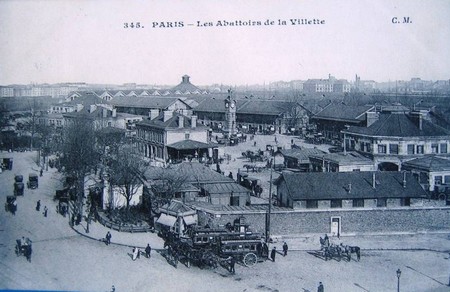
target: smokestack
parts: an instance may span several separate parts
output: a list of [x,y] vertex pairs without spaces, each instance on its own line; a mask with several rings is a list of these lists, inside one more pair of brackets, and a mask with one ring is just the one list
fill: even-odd
[[178,115],[178,124],[179,128],[184,128],[184,117],[180,115],[179,117]]
[[164,122],[168,121],[171,117],[172,119],[172,116],[173,112],[169,110],[165,110],[167,111],[164,111],[163,122]]
[[197,126],[197,117],[198,116],[195,115],[191,116],[191,126],[192,128],[196,128]]
[[149,113],[149,117],[151,121],[152,120],[159,116],[159,110],[157,109],[150,109]]

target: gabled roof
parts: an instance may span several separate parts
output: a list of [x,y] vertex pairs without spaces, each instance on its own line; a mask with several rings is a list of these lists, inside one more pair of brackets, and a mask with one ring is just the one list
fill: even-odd
[[178,173],[187,177],[187,182],[194,183],[234,183],[236,182],[232,179],[219,173],[200,163],[196,162],[183,162],[169,167]]
[[[276,184],[278,185],[283,181],[285,182],[290,195],[295,200],[318,200],[341,199],[360,199],[383,198],[403,198],[407,197],[416,198],[422,198],[426,197],[426,193],[412,174],[399,172],[375,172],[375,177],[376,187],[373,188],[373,172],[314,172],[310,173],[284,173],[277,179]],[[403,180],[404,174],[406,179],[405,187],[403,187]]]
[[158,117],[152,120],[146,119],[141,121],[136,125],[143,126],[147,126],[155,128],[163,129],[167,130],[170,129],[174,130],[175,129],[180,129],[179,124],[179,116],[183,117],[184,120],[183,125],[183,129],[189,128],[193,130],[197,129],[198,130],[205,130],[207,127],[197,122],[196,127],[192,128],[192,118],[190,118],[175,112],[172,113],[172,117],[165,121],[164,120],[164,112],[161,112]]
[[180,141],[179,141],[169,145],[167,145],[167,147],[172,148],[179,150],[194,149],[206,149],[211,148],[218,147],[218,144],[210,144],[192,140],[188,139]]
[[176,216],[180,216],[187,215],[196,214],[196,211],[183,203],[179,201],[175,200],[171,200],[171,202],[167,204],[166,204],[159,208],[162,212]]
[[63,102],[65,103],[52,104],[52,106],[76,106],[77,104],[81,104],[85,107],[89,107],[89,105],[94,104],[110,104],[110,102],[106,101],[103,99],[99,97],[93,92],[81,92],[79,97],[78,97],[71,101]]
[[341,165],[341,166],[346,165],[372,165],[374,164],[372,160],[366,157],[365,157],[357,152],[346,152],[344,155],[344,152],[332,153],[327,153],[323,154],[313,155],[309,156],[313,159],[316,159],[323,160],[335,163]]
[[232,183],[221,183],[203,184],[202,187],[210,194],[229,194],[232,192],[236,194],[243,193],[247,193],[250,191],[249,190],[242,186],[236,183],[230,182]]
[[381,113],[378,120],[368,127],[360,127],[352,126],[342,132],[353,134],[358,134],[370,136],[406,137],[435,136],[446,136],[450,135],[450,131],[427,120],[423,119],[422,124],[422,130],[419,128],[418,123],[413,121],[406,113],[393,113],[385,114]]
[[160,109],[166,109],[170,106],[178,101],[183,102],[183,101],[177,98],[165,97],[143,96],[136,97],[124,96],[117,96],[110,102],[117,107],[130,107],[137,108]]
[[330,104],[321,111],[314,115],[312,119],[320,119],[336,121],[353,122],[357,122],[365,120],[365,113],[374,109],[374,106],[369,105],[359,106],[349,106],[342,104]]
[[189,80],[190,77],[188,75],[184,75],[183,77],[182,75],[182,82],[176,86],[171,89],[171,91],[176,93],[179,92],[179,94],[183,94],[195,92],[196,91],[201,92],[201,90],[196,86],[192,84]]
[[284,149],[280,150],[281,154],[285,157],[291,157],[297,159],[298,163],[305,164],[305,163],[309,164],[310,162],[309,157],[312,155],[324,154],[325,152],[316,148],[303,148],[299,149],[293,148],[295,149]]
[[[299,103],[275,100],[236,99],[236,112],[240,114],[250,114],[267,115],[278,116],[290,111],[293,107],[297,106],[301,106]],[[194,108],[194,112],[210,112],[225,113],[225,98],[210,98],[204,99],[199,102],[198,106]]]
[[418,158],[402,163],[402,167],[418,169],[425,170],[430,172],[443,171],[450,171],[450,160],[445,158],[434,156],[428,156],[426,157]]

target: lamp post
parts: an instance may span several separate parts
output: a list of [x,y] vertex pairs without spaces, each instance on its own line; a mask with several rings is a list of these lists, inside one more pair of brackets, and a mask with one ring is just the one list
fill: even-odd
[[397,292],[400,292],[400,281],[401,271],[399,268],[396,272],[397,278],[398,278],[397,287]]
[[270,176],[269,195],[269,201],[268,214],[266,220],[266,243],[269,243],[270,239],[270,226],[271,214],[272,196],[272,182],[273,170],[275,163],[275,155],[272,160],[272,163],[270,171]]

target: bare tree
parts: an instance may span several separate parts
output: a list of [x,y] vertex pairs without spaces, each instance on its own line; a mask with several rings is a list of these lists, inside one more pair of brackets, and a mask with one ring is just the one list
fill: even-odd
[[78,212],[82,213],[83,200],[84,196],[84,180],[86,175],[92,172],[97,166],[100,160],[98,152],[96,151],[95,142],[96,142],[95,133],[92,122],[87,120],[78,119],[70,122],[63,131],[61,165],[64,173],[69,177],[73,178],[77,194]]
[[141,177],[146,168],[146,164],[141,157],[134,152],[134,147],[127,145],[122,145],[117,147],[117,152],[112,154],[113,157],[108,169],[111,186],[115,188],[126,200],[126,208],[129,210],[131,200],[138,191],[142,184]]

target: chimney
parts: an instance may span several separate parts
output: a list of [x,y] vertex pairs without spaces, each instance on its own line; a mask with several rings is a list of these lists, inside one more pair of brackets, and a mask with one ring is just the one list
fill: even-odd
[[182,83],[190,83],[189,78],[191,77],[187,75],[183,75],[185,76],[182,76]]
[[179,128],[184,128],[184,118],[181,114],[179,117],[178,115],[178,124]]
[[351,193],[352,184],[350,182],[348,185],[348,193]]
[[90,107],[89,113],[90,112],[91,113],[95,111],[96,109],[96,105],[95,104],[91,104]]
[[419,113],[419,130],[422,130],[423,128],[423,118],[422,113]]
[[164,113],[163,120],[163,122],[165,122],[169,120],[171,117],[172,119],[173,112],[170,110],[166,110],[162,113]]
[[107,116],[107,109],[106,108],[102,108],[103,119],[104,118],[108,117]]
[[420,131],[421,130],[423,129],[423,113],[419,111],[413,111],[411,114],[412,119],[416,124]]
[[83,109],[83,105],[81,104],[77,104],[76,107],[76,111],[78,112],[82,110]]
[[376,187],[376,174],[377,173],[373,172],[372,177],[372,186],[374,190]]
[[159,116],[159,110],[157,109],[150,109],[149,113],[149,117],[151,121],[152,120]]
[[366,127],[368,127],[370,126],[378,120],[379,116],[380,115],[376,112],[367,112],[366,115]]
[[117,117],[117,111],[115,107],[113,110],[112,108],[112,117],[115,118]]
[[197,117],[198,116],[195,115],[191,116],[191,126],[192,128],[196,128],[197,126]]
[[403,188],[406,188],[406,171],[404,171],[403,174]]

